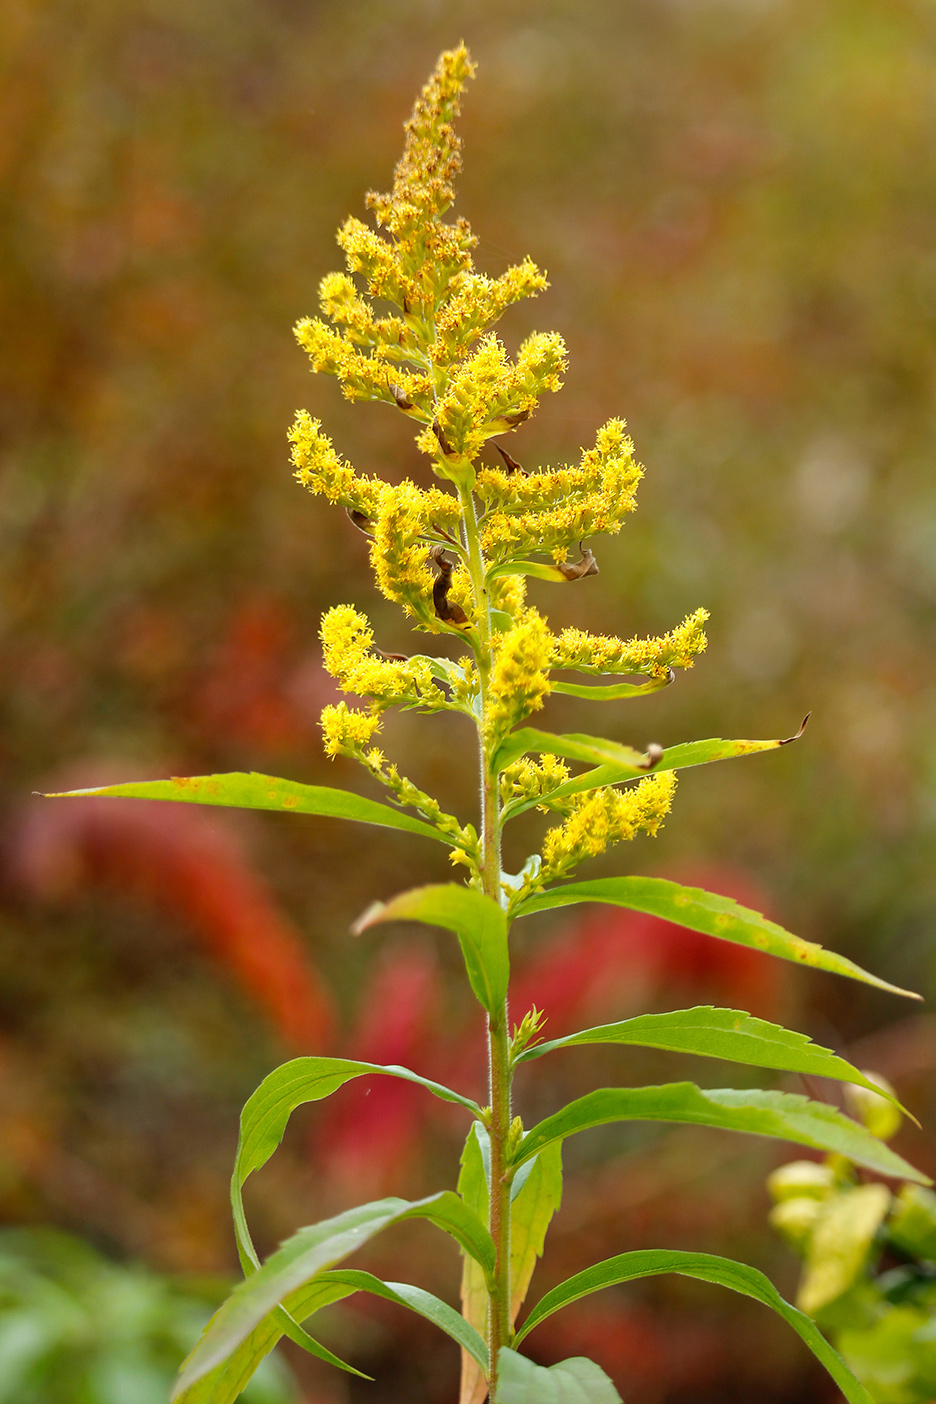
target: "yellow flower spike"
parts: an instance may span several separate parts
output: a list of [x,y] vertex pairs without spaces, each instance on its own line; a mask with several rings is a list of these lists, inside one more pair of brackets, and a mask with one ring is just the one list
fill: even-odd
[[446,704],[444,694],[434,681],[429,663],[419,659],[400,661],[375,657],[372,652],[373,632],[367,618],[348,604],[332,607],[323,617],[320,632],[323,645],[323,661],[327,672],[336,679],[343,691],[370,698],[382,709],[391,705],[421,706],[438,710]]
[[521,346],[516,362],[511,362],[503,345],[494,334],[484,335],[474,354],[462,362],[450,376],[447,390],[437,407],[437,420],[442,434],[452,452],[470,460],[475,458],[488,438],[501,433],[530,417],[543,393],[561,388],[559,376],[565,367],[565,346],[558,333],[532,335]]
[[374,533],[371,549],[371,562],[376,573],[378,587],[386,597],[397,603],[424,628],[439,633],[440,625],[434,614],[432,603],[434,576],[427,559],[427,541],[441,531],[452,534],[460,524],[459,504],[455,498],[439,489],[421,490],[407,479],[400,485],[385,487],[373,520]]
[[693,612],[678,626],[663,636],[647,638],[634,637],[627,641],[611,636],[599,636],[574,628],[564,629],[558,636],[550,665],[555,669],[568,669],[587,673],[644,674],[654,677],[663,677],[670,668],[692,668],[694,658],[706,648],[707,640],[703,627],[710,614],[701,607]]
[[[499,791],[502,804],[507,805],[510,801],[546,798],[569,778],[569,767],[555,755],[545,753],[538,757],[526,756],[506,768],[499,777]],[[537,806],[545,811],[546,805]]]
[[331,502],[358,512],[368,518],[373,516],[386,485],[382,481],[357,475],[352,467],[337,454],[329,438],[323,431],[319,420],[313,418],[305,411],[299,411],[288,436],[292,445],[291,458],[296,469],[295,476],[305,486],[315,493],[323,495]]
[[548,287],[548,280],[528,256],[494,280],[474,272],[461,273],[449,286],[450,297],[437,314],[435,324],[437,339],[429,349],[430,359],[437,365],[447,365],[463,356],[472,342],[496,323],[510,305],[524,298],[534,296]]
[[410,358],[412,338],[404,321],[394,317],[377,318],[365,299],[358,291],[353,281],[348,275],[335,272],[325,276],[319,285],[319,301],[322,312],[338,327],[345,338],[359,345],[376,349],[388,359],[405,360]]
[[419,295],[418,286],[403,274],[396,250],[390,243],[358,219],[350,216],[338,231],[337,242],[345,253],[349,273],[362,275],[366,281],[369,295],[384,300],[401,309],[407,309]]
[[635,786],[620,790],[613,787],[605,787],[575,798],[575,807],[564,823],[549,830],[545,837],[542,853],[543,861],[536,882],[541,885],[567,875],[584,859],[598,856],[613,844],[631,839],[642,833],[655,836],[670,809],[677,782],[675,772],[662,772],[642,780]]
[[460,112],[459,98],[465,83],[476,71],[464,44],[442,54],[432,75],[424,87],[405,126],[406,136],[404,151],[395,169],[393,189],[389,195],[369,194],[367,201],[381,223],[397,234],[408,231],[418,222],[435,222],[450,207],[454,199],[453,181],[461,166],[460,143],[451,124]]
[[510,729],[531,712],[540,708],[551,688],[548,671],[553,645],[553,638],[544,619],[533,608],[524,611],[516,625],[506,633],[495,635],[493,652],[494,658],[490,679],[491,706],[489,712],[490,745],[494,746]]
[[356,758],[358,754],[368,743],[381,725],[380,716],[351,709],[343,702],[325,707],[322,712],[320,722],[324,734],[325,752],[333,759],[340,754]]
[[599,431],[594,448],[583,452],[579,465],[550,468],[528,474],[509,472],[500,467],[484,467],[478,473],[477,492],[489,509],[482,523],[482,539],[486,553],[495,562],[529,552],[549,553],[562,562],[569,547],[597,533],[616,534],[636,505],[636,488],[644,472],[633,456],[633,446],[621,419],[611,420]]
[[526,578],[521,575],[497,577],[489,583],[489,596],[491,607],[507,614],[515,621],[519,619],[523,611],[526,597]]
[[396,364],[390,364],[390,350],[379,340],[372,354],[364,353],[351,339],[328,327],[319,319],[304,318],[294,327],[297,340],[309,356],[314,372],[333,375],[340,381],[344,396],[351,400],[376,400],[395,405],[401,393],[405,399],[421,408],[425,417],[428,413],[433,386],[428,376],[414,373]]

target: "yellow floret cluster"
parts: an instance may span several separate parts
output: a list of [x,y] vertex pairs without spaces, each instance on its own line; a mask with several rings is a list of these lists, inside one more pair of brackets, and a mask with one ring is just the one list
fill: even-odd
[[634,461],[632,441],[626,433],[623,419],[612,419],[599,431],[594,448],[583,452],[579,465],[546,469],[528,474],[508,473],[500,468],[485,467],[479,472],[476,491],[488,507],[482,523],[482,540],[487,556],[496,562],[532,552],[548,553],[563,561],[568,547],[596,533],[616,534],[636,505],[636,489],[644,470]]
[[557,333],[534,333],[522,343],[515,361],[511,361],[504,346],[494,334],[486,335],[475,352],[449,374],[444,394],[438,399],[433,426],[423,432],[416,441],[423,451],[437,457],[474,461],[489,438],[502,434],[529,418],[543,393],[558,391],[561,387],[560,376],[565,368],[565,346]]
[[437,488],[422,490],[407,479],[400,484],[386,487],[380,498],[371,524],[373,533],[370,556],[378,587],[387,598],[403,606],[407,614],[423,627],[435,631],[440,627],[432,606],[432,591],[434,576],[428,564],[428,542],[439,539],[439,533],[457,531],[461,519],[458,502],[453,496]]
[[697,655],[705,649],[707,641],[703,626],[709,615],[707,610],[700,608],[693,612],[678,626],[663,636],[646,638],[635,637],[626,641],[613,636],[594,635],[576,628],[563,629],[556,641],[550,665],[556,669],[573,669],[584,673],[646,674],[652,677],[662,677],[672,668],[690,668]]
[[356,758],[358,752],[367,746],[381,724],[379,715],[350,708],[343,702],[325,707],[321,715],[321,725],[324,737],[324,747],[327,755],[333,759],[340,754]]
[[[567,765],[555,755],[546,753],[537,757],[526,756],[508,766],[499,776],[499,791],[502,804],[506,806],[514,801],[546,798],[568,780],[570,772]],[[540,805],[540,809],[546,809],[546,805]]]
[[480,334],[497,322],[509,306],[527,297],[534,296],[548,287],[548,280],[528,256],[521,264],[511,267],[495,280],[471,270],[458,274],[449,285],[450,296],[437,315],[435,323],[436,339],[430,348],[430,358],[435,365],[447,365],[463,356]]
[[288,436],[292,445],[291,456],[297,480],[314,493],[325,496],[328,501],[369,518],[376,512],[381,496],[387,486],[382,480],[359,475],[336,451],[330,439],[322,429],[320,421],[304,411],[299,411]]
[[567,875],[584,859],[599,856],[611,845],[634,838],[641,832],[655,836],[670,809],[677,782],[675,773],[670,771],[647,777],[635,786],[621,790],[607,786],[578,797],[572,812],[562,824],[549,830],[545,837],[538,880],[542,884]]
[[553,641],[546,622],[533,608],[524,611],[520,619],[510,631],[494,637],[494,659],[490,677],[489,743],[492,747],[525,716],[541,707],[550,690],[550,683],[548,670]]
[[[299,321],[295,335],[308,354],[314,371],[337,377],[347,398],[381,401],[393,405],[426,427],[418,440],[443,476],[464,476],[465,467],[490,435],[502,432],[530,417],[542,392],[558,389],[565,358],[561,338],[552,333],[529,336],[514,362],[490,330],[510,305],[547,287],[546,277],[528,257],[494,279],[474,271],[471,252],[476,241],[465,219],[444,219],[454,197],[453,180],[460,167],[460,144],[452,126],[462,89],[474,68],[463,46],[443,55],[406,125],[406,142],[390,194],[368,194],[367,202],[379,229],[350,217],[339,230],[338,241],[346,256],[347,272],[327,274],[319,287],[320,318]],[[372,298],[398,309],[392,316],[376,312]],[[472,355],[469,349],[480,336],[481,344]]]
[[320,631],[325,668],[345,692],[372,699],[380,710],[391,705],[441,707],[445,701],[444,694],[434,681],[428,659],[389,660],[373,654],[373,631],[366,617],[348,604],[332,607],[323,617]]

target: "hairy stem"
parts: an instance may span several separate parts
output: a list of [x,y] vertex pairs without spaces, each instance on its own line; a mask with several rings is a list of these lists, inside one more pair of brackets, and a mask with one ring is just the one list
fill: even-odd
[[[496,1401],[498,1353],[510,1340],[510,1188],[505,1179],[511,1118],[511,1077],[508,1036],[508,1010],[506,1000],[502,1011],[489,1017],[491,1173],[489,1227],[496,1249],[495,1280],[489,1303],[488,1332],[491,1362],[490,1399]],[[479,540],[474,499],[469,488],[460,487],[469,570],[480,638],[478,657],[481,694],[481,716],[479,722],[479,747],[481,803],[482,883],[484,894],[501,904],[500,816],[497,777],[492,774],[487,744],[491,653],[490,607],[485,581],[485,567]]]

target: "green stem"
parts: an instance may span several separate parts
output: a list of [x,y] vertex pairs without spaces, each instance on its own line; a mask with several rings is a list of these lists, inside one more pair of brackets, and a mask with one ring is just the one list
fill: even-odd
[[[489,1299],[488,1340],[491,1361],[490,1400],[496,1401],[499,1352],[510,1341],[510,1187],[506,1177],[511,1114],[511,1074],[508,1033],[508,1009],[506,1001],[502,1010],[488,1019],[490,1066],[490,1195],[489,1228],[496,1248],[495,1279]],[[478,656],[481,696],[479,736],[481,805],[482,885],[485,894],[501,904],[500,812],[497,776],[492,774],[486,743],[491,659],[490,605],[485,580],[485,564],[481,552],[474,498],[469,488],[460,486],[468,562],[480,638]]]
[[508,1055],[507,1002],[498,1019],[489,1019],[490,1075],[491,1096],[490,1159],[491,1177],[489,1227],[496,1249],[494,1290],[490,1296],[488,1340],[491,1359],[490,1398],[496,1402],[496,1393],[499,1351],[510,1341],[510,1185],[505,1179],[507,1148],[511,1119],[511,1074]]

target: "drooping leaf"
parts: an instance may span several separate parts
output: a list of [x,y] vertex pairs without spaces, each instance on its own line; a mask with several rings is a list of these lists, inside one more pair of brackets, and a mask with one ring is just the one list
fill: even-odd
[[695,1124],[779,1138],[845,1157],[883,1175],[927,1184],[931,1181],[857,1123],[831,1106],[798,1095],[773,1091],[700,1088],[688,1081],[647,1087],[599,1089],[576,1100],[532,1128],[524,1137],[512,1163],[520,1164],[553,1142],[589,1128],[615,1121],[645,1120]]
[[721,1285],[769,1306],[791,1325],[828,1371],[850,1404],[873,1404],[871,1397],[809,1318],[785,1301],[762,1273],[748,1266],[710,1254],[667,1250],[645,1250],[622,1254],[595,1265],[569,1279],[545,1295],[532,1310],[517,1336],[517,1343],[555,1311],[593,1292],[638,1278],[673,1273]]
[[811,1042],[809,1037],[736,1010],[702,1006],[686,1010],[639,1016],[615,1023],[599,1026],[530,1047],[517,1058],[517,1063],[534,1060],[553,1050],[589,1044],[616,1044],[646,1047],[710,1057],[765,1068],[830,1078],[864,1087],[896,1103],[896,1099],[835,1053]]
[[584,902],[598,902],[646,913],[702,933],[810,967],[846,976],[894,993],[913,998],[921,997],[893,985],[865,971],[847,958],[826,950],[822,946],[795,936],[757,912],[742,906],[731,898],[660,878],[626,876],[566,884],[527,899],[517,909],[518,916]]
[[364,1291],[403,1306],[424,1317],[446,1334],[474,1359],[484,1372],[489,1369],[489,1354],[487,1346],[478,1331],[454,1308],[431,1293],[417,1286],[395,1282],[384,1282],[369,1273],[356,1270],[343,1269],[323,1274],[323,1278],[337,1284],[349,1286],[353,1290]]
[[[476,1120],[470,1130],[463,1149],[457,1191],[482,1222],[487,1222],[489,1213],[490,1150],[488,1131]],[[461,1292],[462,1315],[483,1338],[487,1334],[488,1294],[483,1270],[473,1257],[463,1252]],[[488,1393],[487,1376],[475,1356],[463,1349],[462,1354],[459,1404],[482,1404]]]
[[[481,1109],[470,1099],[401,1067],[326,1057],[301,1057],[282,1065],[269,1074],[248,1100],[241,1113],[239,1139],[231,1185],[231,1199],[236,1243],[243,1271],[248,1275],[260,1265],[248,1228],[241,1190],[247,1178],[270,1158],[280,1144],[292,1111],[304,1103],[323,1099],[354,1078],[370,1074],[391,1076],[415,1083],[444,1100],[458,1104],[478,1115]],[[304,1331],[283,1307],[276,1311],[279,1329],[304,1350],[342,1368],[351,1369]]]
[[[562,1193],[562,1173],[561,1144],[557,1142],[547,1147],[529,1163],[530,1172],[512,1203],[510,1230],[510,1280],[511,1288],[510,1321],[512,1326],[526,1297],[537,1259],[542,1255],[546,1233],[553,1215],[560,1208]],[[525,1164],[516,1178],[527,1168]]]
[[[262,1361],[274,1348],[286,1332],[284,1323],[291,1322],[294,1326],[317,1311],[351,1294],[352,1288],[318,1279],[287,1296],[281,1307],[268,1313],[236,1347],[216,1365],[192,1378],[188,1372],[189,1363],[193,1361],[205,1335],[212,1328],[218,1313],[209,1320],[199,1341],[183,1363],[172,1397],[174,1404],[234,1404]],[[320,1357],[349,1372],[370,1378],[334,1356],[328,1361],[329,1351]]]
[[675,674],[671,671],[662,678],[651,678],[639,684],[623,682],[597,685],[551,682],[551,691],[588,700],[620,700],[648,695],[667,687],[675,680]]
[[[340,1269],[320,1273],[313,1282],[287,1297],[284,1304],[293,1319],[302,1320],[324,1307],[361,1290],[394,1302],[425,1317],[451,1337],[485,1372],[488,1367],[488,1350],[483,1340],[454,1308],[419,1287],[395,1282],[384,1282],[367,1272]],[[283,1333],[276,1312],[270,1312],[223,1362],[188,1385],[179,1387],[173,1397],[177,1404],[233,1404],[265,1356],[274,1348]]]
[[[282,1303],[291,1314],[299,1309],[294,1296],[390,1225],[412,1218],[426,1218],[454,1237],[461,1247],[476,1257],[488,1275],[493,1274],[495,1251],[491,1235],[475,1214],[454,1192],[446,1191],[416,1202],[390,1198],[363,1205],[298,1231],[234,1290],[212,1319],[181,1371],[175,1398],[184,1397],[189,1387],[232,1356]],[[276,1321],[270,1329],[283,1329]]]
[[317,786],[259,774],[234,772],[226,774],[137,782],[51,794],[45,797],[120,797],[277,811],[353,820],[418,834],[444,842],[449,841],[432,826],[381,803],[336,788]]
[[378,923],[408,920],[444,927],[455,932],[460,942],[471,987],[481,1004],[495,1017],[500,1015],[506,998],[509,976],[508,927],[504,912],[496,902],[475,889],[452,883],[427,886],[404,892],[387,903],[375,903],[354,926],[356,934]]
[[238,1249],[245,1272],[260,1265],[247,1226],[242,1197],[243,1186],[249,1176],[264,1165],[279,1146],[292,1112],[301,1105],[328,1097],[351,1079],[370,1074],[391,1076],[417,1084],[443,1100],[460,1105],[478,1116],[481,1108],[471,1099],[401,1067],[328,1057],[300,1057],[280,1066],[267,1076],[248,1100],[241,1113],[239,1138],[231,1186],[232,1205]]
[[686,743],[665,749],[654,758],[649,752],[635,760],[636,752],[603,739],[578,735],[554,736],[528,727],[512,732],[505,740],[496,757],[497,768],[501,769],[529,751],[551,753],[596,764],[596,768],[569,779],[544,799],[536,798],[511,804],[508,817],[512,818],[539,804],[549,804],[592,789],[629,780],[653,771],[682,769],[776,749],[799,739],[804,728],[789,738],[762,741],[709,739]]
[[500,1351],[497,1404],[622,1404],[621,1398],[611,1380],[597,1364],[583,1357],[571,1358],[550,1367],[539,1366],[510,1348]]

